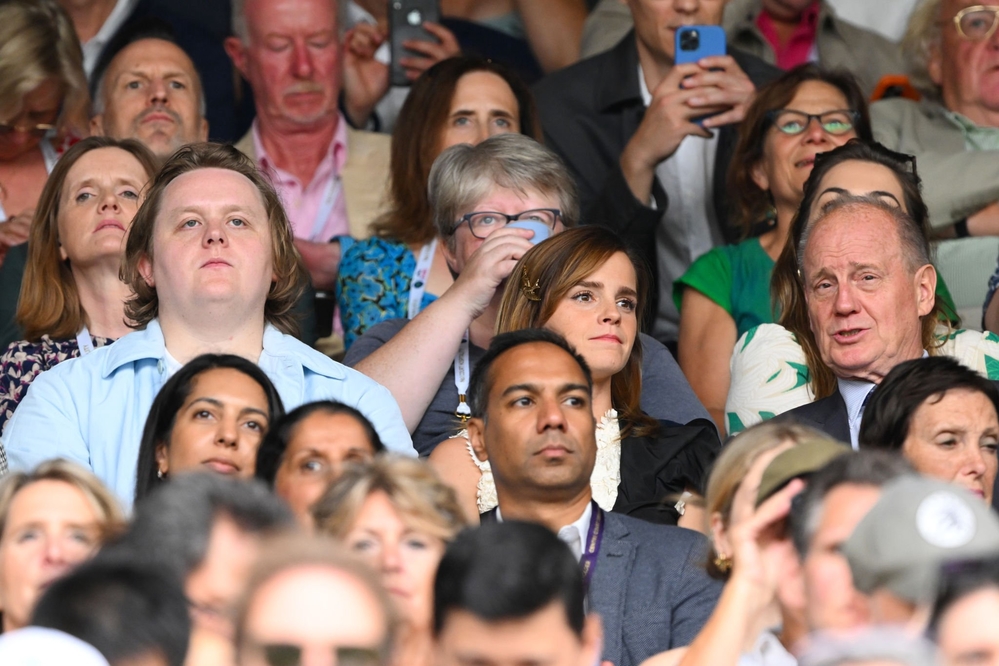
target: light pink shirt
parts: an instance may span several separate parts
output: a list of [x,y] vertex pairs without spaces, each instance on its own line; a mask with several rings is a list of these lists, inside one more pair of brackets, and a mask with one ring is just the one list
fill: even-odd
[[[304,186],[295,176],[277,167],[268,156],[261,141],[257,121],[253,122],[252,133],[258,164],[270,177],[284,205],[290,220],[295,237],[324,243],[339,235],[350,235],[345,199],[340,184],[340,173],[347,160],[347,135],[346,122],[341,113],[333,139],[327,153],[319,164],[310,183]],[[331,211],[321,220],[317,219],[324,209]],[[332,207],[325,201],[332,196]]]

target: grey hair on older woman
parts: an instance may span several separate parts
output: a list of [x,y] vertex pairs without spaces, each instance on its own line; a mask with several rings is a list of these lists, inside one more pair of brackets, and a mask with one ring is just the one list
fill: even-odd
[[579,206],[573,177],[561,159],[552,151],[528,136],[511,133],[494,136],[475,146],[464,144],[453,146],[440,154],[431,168],[428,183],[428,196],[438,234],[453,249],[453,238],[457,220],[497,186],[525,193],[531,190],[558,197],[562,221],[565,226],[574,226],[579,217]]

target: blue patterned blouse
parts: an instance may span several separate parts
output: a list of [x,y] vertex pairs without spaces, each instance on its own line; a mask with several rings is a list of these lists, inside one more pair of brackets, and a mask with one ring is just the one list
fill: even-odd
[[[342,256],[336,286],[336,296],[344,332],[344,346],[348,347],[369,328],[388,319],[407,317],[408,302],[411,280],[416,267],[416,258],[406,244],[388,239],[373,237],[360,241],[341,237]],[[437,298],[433,295],[425,292],[420,307],[421,311]]]

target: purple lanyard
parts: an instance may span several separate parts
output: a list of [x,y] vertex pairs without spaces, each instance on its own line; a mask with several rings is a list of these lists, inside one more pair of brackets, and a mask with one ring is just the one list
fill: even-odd
[[603,536],[604,520],[603,512],[596,503],[592,501],[592,514],[583,553],[580,561],[586,589],[589,589],[596,566]]

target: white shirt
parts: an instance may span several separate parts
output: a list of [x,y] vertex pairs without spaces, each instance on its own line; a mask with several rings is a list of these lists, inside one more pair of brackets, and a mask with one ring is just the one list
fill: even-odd
[[[659,306],[652,333],[658,339],[678,339],[679,313],[673,302],[673,284],[697,258],[723,242],[712,197],[718,134],[716,130],[711,137],[688,136],[683,139],[674,154],[657,165],[655,174],[669,198],[669,205],[662,218],[656,234],[656,251],[659,281]],[[639,64],[639,81],[643,102],[647,108],[653,99]]]
[[740,655],[737,666],[797,666],[798,662],[784,647],[773,632],[765,629],[758,637],[752,650]]
[[107,44],[131,14],[138,0],[117,0],[114,8],[96,35],[82,45],[83,61],[84,70],[88,78],[92,76],[94,69],[101,54]]
[[[589,526],[592,516],[593,506],[592,502],[588,502],[585,509],[579,519],[570,524],[563,527],[559,530],[557,534],[560,540],[567,544],[572,551],[577,561],[581,560],[583,552],[583,544],[587,537]],[[496,513],[496,518],[497,522],[502,522],[501,510],[497,506]]]

